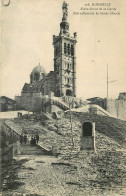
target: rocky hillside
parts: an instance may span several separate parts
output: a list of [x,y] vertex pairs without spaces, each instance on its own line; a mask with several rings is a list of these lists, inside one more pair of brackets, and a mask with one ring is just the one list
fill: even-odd
[[[39,144],[50,150],[52,149],[55,154],[60,155],[66,157],[70,155],[72,153],[73,155],[77,155],[80,150],[81,122],[89,120],[95,122],[96,130],[96,139],[98,134],[100,134],[99,137],[103,136],[102,139],[98,145],[97,144],[97,139],[96,142],[96,148],[98,149],[100,145],[104,146],[104,148],[108,148],[104,142],[106,141],[108,146],[113,144],[113,142],[121,148],[124,145],[126,136],[126,121],[124,121],[116,119],[109,117],[97,115],[90,115],[87,113],[80,113],[72,112],[72,130],[71,132],[70,116],[69,112],[65,113],[65,114],[63,118],[56,119],[52,119],[50,115],[40,114],[42,115],[31,115],[27,118],[25,117],[22,119],[15,119],[13,123],[17,127],[22,129],[22,131],[28,134],[33,134],[37,132],[40,136],[40,139]],[[109,142],[111,144],[108,144],[108,140]]]
[[[35,115],[25,116],[20,119],[16,119],[10,122],[12,126],[19,129],[28,134],[39,133],[40,139],[39,144],[50,150],[59,157],[57,162],[52,162],[51,167],[58,177],[62,183],[65,191],[65,195],[100,195],[126,195],[125,185],[126,183],[126,152],[122,145],[125,139],[126,122],[112,118],[105,117],[96,115],[94,116],[84,113],[72,113],[72,125],[73,131],[71,131],[70,117],[69,112],[65,114],[63,118],[56,119],[52,119],[50,115],[40,114],[42,115]],[[86,151],[80,151],[80,147],[81,123],[79,123],[84,120],[93,120],[96,124],[96,152]],[[73,143],[71,142],[73,137]]]

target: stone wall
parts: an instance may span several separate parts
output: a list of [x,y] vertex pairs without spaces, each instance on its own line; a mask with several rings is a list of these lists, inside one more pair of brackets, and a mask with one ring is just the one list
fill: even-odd
[[42,99],[41,97],[37,97],[33,96],[35,97],[20,96],[16,96],[15,99],[17,102],[17,109],[24,109],[28,111],[36,112],[40,112],[42,109]]
[[15,155],[17,155],[18,152],[19,154],[20,145],[19,141],[20,137],[20,134],[14,131],[14,129],[13,129],[9,126],[7,122],[3,122],[0,128],[1,142],[0,151],[1,149],[1,156],[2,162],[8,162],[12,160]]
[[124,120],[126,120],[126,100],[118,100],[112,99],[110,100],[111,99],[107,100],[107,110],[113,117],[118,118]]
[[[53,98],[54,93],[51,94],[48,95],[50,96],[36,96],[32,97],[24,96],[25,95],[21,96],[16,96],[15,99],[17,102],[17,109],[24,109],[28,111],[35,112],[50,112],[48,113],[62,111],[62,109],[59,109],[61,108],[55,105],[51,102],[51,96],[53,100],[54,96]],[[46,102],[49,101],[48,104],[45,105],[45,101]],[[63,104],[62,102],[61,104]]]
[[24,109],[22,101],[22,96],[15,96],[15,100],[17,104],[17,110]]
[[44,88],[44,93],[42,94],[47,95],[49,95],[51,91],[54,92],[55,92],[55,87],[56,89],[55,85],[56,87],[55,73],[52,71],[50,71],[47,75],[45,79]]
[[95,142],[94,137],[86,136],[87,137],[82,137],[81,140],[81,149],[84,149],[89,150],[87,149],[94,150],[95,148]]

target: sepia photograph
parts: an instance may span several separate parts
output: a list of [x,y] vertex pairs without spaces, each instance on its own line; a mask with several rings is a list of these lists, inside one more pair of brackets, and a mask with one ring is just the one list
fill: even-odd
[[126,195],[126,57],[126,0],[112,0],[1,0],[0,5],[0,10],[1,16],[0,25],[1,29],[0,34],[1,38],[0,43],[0,148],[0,195],[5,196],[119,196]]

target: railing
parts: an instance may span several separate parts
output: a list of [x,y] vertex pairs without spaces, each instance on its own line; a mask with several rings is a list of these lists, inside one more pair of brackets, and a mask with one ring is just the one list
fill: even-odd
[[64,110],[70,109],[69,108],[69,107],[66,103],[61,100],[61,98],[57,97],[53,97],[51,98],[47,98],[44,103],[45,104],[46,104],[50,103],[51,105],[51,103],[63,109]]
[[89,108],[95,109],[96,107],[96,112],[100,112],[107,116],[113,117],[112,116],[109,112],[108,112],[98,105],[94,104],[90,104],[90,107]]
[[68,104],[61,100],[63,99],[59,97],[54,97],[51,99],[55,101],[56,100],[57,101],[66,107],[69,108]]
[[20,136],[22,132],[22,130],[17,131],[16,129],[15,131],[15,129],[10,122],[11,121],[6,121],[5,124],[8,128],[9,126],[9,129],[12,129],[10,130],[16,133],[16,134]]

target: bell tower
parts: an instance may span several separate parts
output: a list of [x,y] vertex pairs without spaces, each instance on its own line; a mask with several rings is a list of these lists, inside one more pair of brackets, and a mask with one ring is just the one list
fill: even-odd
[[59,97],[67,95],[67,92],[71,92],[71,96],[77,97],[76,96],[76,47],[77,39],[76,41],[77,35],[77,33],[74,33],[73,38],[71,35],[70,37],[69,28],[69,23],[67,22],[68,12],[68,5],[64,0],[62,7],[63,14],[62,21],[60,24],[60,32],[58,36],[53,35],[54,56],[54,71],[56,75],[56,87],[55,96],[59,96]]

